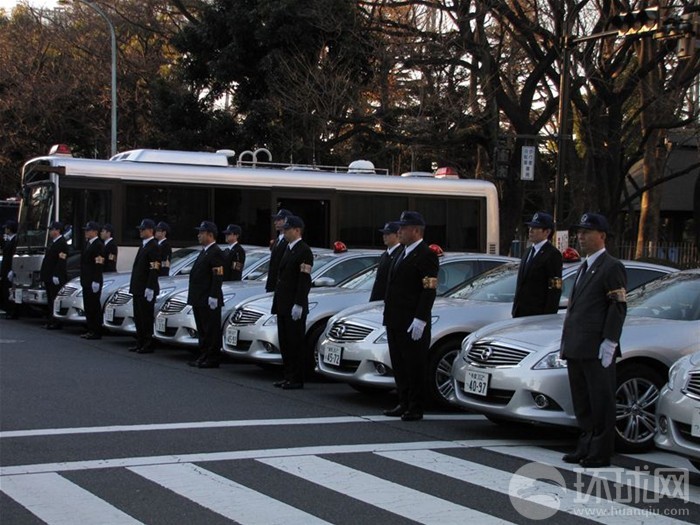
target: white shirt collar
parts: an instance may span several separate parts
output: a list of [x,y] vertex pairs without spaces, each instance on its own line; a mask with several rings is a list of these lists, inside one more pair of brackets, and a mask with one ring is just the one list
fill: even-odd
[[288,248],[291,250],[298,242],[302,240],[301,237],[297,239],[288,244]]
[[537,254],[548,240],[549,239],[545,239],[533,245],[534,251],[533,256]]
[[414,250],[418,244],[420,244],[423,240],[422,238],[407,246],[406,247],[404,253],[404,258],[408,256],[410,252]]
[[590,269],[599,256],[603,254],[606,250],[605,246],[604,248],[601,249],[590,255],[588,255],[586,259],[587,263],[588,269]]
[[399,248],[400,244],[401,243],[398,243],[393,246],[389,248],[388,247],[386,251],[390,255]]
[[203,251],[206,251],[213,245],[217,243],[213,242],[209,244],[203,248]]
[[144,246],[153,239],[154,239],[154,237],[150,237],[146,239],[142,239],[142,246]]
[[105,246],[110,243],[113,239],[111,236],[110,238],[109,238],[103,242]]
[[229,245],[229,249],[233,249],[238,243],[238,241],[235,242]]

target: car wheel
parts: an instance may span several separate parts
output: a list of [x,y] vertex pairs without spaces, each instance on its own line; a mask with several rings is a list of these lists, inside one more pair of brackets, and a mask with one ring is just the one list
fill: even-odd
[[314,325],[309,331],[306,337],[306,341],[305,372],[308,374],[314,374],[318,360],[317,344],[325,328],[327,320],[324,320]]
[[428,378],[427,393],[430,400],[434,403],[442,407],[452,407],[449,400],[453,395],[454,391],[451,373],[453,362],[461,350],[461,339],[452,339],[441,343],[429,351],[428,370]]
[[656,431],[655,414],[660,391],[666,380],[664,375],[648,366],[639,364],[634,364],[627,366],[622,366],[618,369],[617,378],[616,403],[616,433],[615,440],[616,450],[623,452],[643,452],[652,448],[654,444],[654,436]]

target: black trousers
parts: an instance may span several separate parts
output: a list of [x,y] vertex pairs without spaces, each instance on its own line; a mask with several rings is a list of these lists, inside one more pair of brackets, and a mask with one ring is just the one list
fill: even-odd
[[93,293],[91,288],[83,288],[83,300],[87,327],[88,331],[96,335],[101,334],[102,320],[102,312],[100,300],[100,292],[96,293]]
[[425,401],[425,387],[427,364],[427,358],[430,339],[430,326],[426,326],[421,339],[415,342],[404,328],[399,329],[387,327],[387,337],[390,355],[399,397],[399,404],[409,411],[423,413]]
[[54,302],[62,286],[53,284],[53,281],[44,282],[44,283],[47,294],[48,311],[47,315],[49,324],[60,324],[54,317]]
[[576,453],[584,456],[607,459],[612,456],[614,448],[616,413],[616,372],[614,363],[607,368],[603,367],[599,359],[577,359],[567,358],[567,367],[574,411],[581,433],[577,446]]
[[142,348],[147,348],[153,345],[153,332],[154,316],[155,296],[153,301],[148,302],[144,295],[134,295],[133,299],[134,321],[136,328],[137,345]]
[[306,315],[302,315],[301,319],[294,321],[290,315],[283,315],[277,314],[277,318],[278,336],[283,363],[284,375],[284,380],[294,383],[304,383],[305,354],[305,337]]
[[221,354],[220,354],[222,338],[221,329],[221,305],[212,310],[209,306],[193,306],[193,313],[198,334],[198,341],[200,353],[199,359],[211,363],[219,363],[221,359]]

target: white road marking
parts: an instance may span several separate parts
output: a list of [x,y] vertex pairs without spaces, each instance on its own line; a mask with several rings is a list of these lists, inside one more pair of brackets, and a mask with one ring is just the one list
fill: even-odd
[[[305,418],[270,419],[258,420],[207,421],[197,422],[188,422],[157,424],[127,425],[87,427],[19,430],[0,432],[0,439],[45,436],[54,436],[80,434],[174,430],[217,428],[231,428],[265,426],[311,425],[361,423],[397,421],[397,418],[391,418],[381,415],[371,415],[369,416],[352,416]],[[484,420],[484,416],[468,414],[461,415],[449,414],[437,415],[426,415],[424,419],[431,421],[455,421]]]
[[192,464],[171,464],[154,466],[130,467],[129,470],[166,488],[212,511],[243,525],[321,525],[329,523],[312,515],[223,477]]
[[42,473],[29,475],[7,476],[0,478],[0,490],[19,503],[49,525],[64,525],[109,523],[111,525],[132,525],[141,523],[93,494],[55,473]]
[[344,495],[423,524],[445,525],[450,524],[460,525],[474,521],[482,525],[509,523],[484,513],[445,500],[315,456],[297,456],[293,457],[259,459],[258,461],[293,475]]
[[[316,446],[202,453],[140,457],[105,459],[25,465],[6,466],[0,467],[0,476],[46,472],[57,472],[131,467],[158,464],[187,463],[200,463],[204,462],[291,456],[315,454],[319,455],[330,454],[357,453],[394,450],[435,449],[466,447],[491,447],[523,444],[518,440],[497,440],[439,441],[429,441],[398,443],[380,443]],[[538,441],[531,444],[542,446],[552,446],[561,445],[559,441]]]
[[[549,483],[533,479],[476,463],[427,450],[411,451],[377,452],[377,455],[417,467],[455,479],[478,485],[510,496],[509,488],[514,484],[532,494],[538,494],[537,503],[544,506],[579,517],[583,517],[596,522],[612,525],[633,523],[637,520],[647,521],[643,513],[635,517],[635,508],[604,498],[599,499],[593,496],[586,497],[575,490],[564,488],[553,492],[554,486]],[[654,515],[654,523],[673,525],[683,522],[661,515]],[[678,499],[680,505],[683,501]]]

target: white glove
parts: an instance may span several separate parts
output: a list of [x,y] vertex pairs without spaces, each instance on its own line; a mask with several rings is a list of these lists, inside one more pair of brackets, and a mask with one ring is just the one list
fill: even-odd
[[407,331],[407,333],[411,333],[411,339],[415,341],[420,340],[423,334],[426,323],[425,321],[415,318],[414,318],[412,322]]
[[602,366],[605,368],[609,367],[613,360],[613,358],[617,345],[617,344],[607,339],[606,339],[601,343],[598,356],[601,361]]
[[3,234],[3,239],[6,241],[10,240],[9,239],[9,235],[7,234]]
[[217,308],[218,304],[218,299],[214,297],[209,297],[208,300],[208,304],[211,310],[212,309],[213,310]]
[[295,304],[292,309],[291,314],[292,320],[296,321],[302,318],[303,309],[301,305],[297,305]]
[[11,270],[10,270],[7,275],[7,279],[10,281],[13,281],[15,275],[13,271]]
[[55,285],[59,285],[60,283],[59,278],[55,276],[52,279],[53,284]]
[[153,300],[154,296],[154,290],[146,287],[144,295],[147,302],[151,302]]
[[100,284],[97,282],[92,282],[91,284],[91,288],[93,293],[97,293],[98,292],[100,288]]

